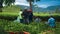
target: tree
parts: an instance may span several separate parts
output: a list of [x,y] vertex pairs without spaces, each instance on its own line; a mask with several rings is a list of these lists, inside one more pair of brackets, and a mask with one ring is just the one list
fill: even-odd
[[26,0],[28,1],[30,5],[30,9],[32,10],[32,1],[34,4],[34,1],[39,2],[37,1],[41,1],[39,0]]
[[2,12],[3,2],[3,0],[0,0],[0,12]]
[[16,1],[14,0],[5,0],[5,5],[9,6]]
[[3,4],[4,2],[5,5],[10,6],[13,2],[14,4],[15,0],[0,0],[0,12],[2,12]]

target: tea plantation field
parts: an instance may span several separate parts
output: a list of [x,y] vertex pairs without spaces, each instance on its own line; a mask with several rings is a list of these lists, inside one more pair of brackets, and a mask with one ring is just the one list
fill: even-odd
[[[49,34],[60,34],[60,22],[56,22],[56,28],[52,28],[48,27],[49,26],[44,23],[46,22],[42,22],[38,23],[33,22],[27,25],[25,24],[15,22],[2,19],[0,19],[0,31],[1,33],[6,32],[4,33],[13,32],[18,32],[25,31],[30,33],[31,34],[40,34],[45,32],[49,33],[47,34],[51,33]],[[53,32],[47,32],[48,31],[52,30],[51,31]]]
[[[59,20],[57,21],[56,22],[56,28],[52,28],[48,27],[49,26],[44,23],[48,20],[44,21],[41,21],[43,22],[37,23],[33,22],[27,25],[22,23],[13,22],[18,16],[20,9],[20,8],[16,6],[11,6],[13,7],[5,7],[3,8],[3,12],[0,12],[0,33],[2,34],[6,34],[4,33],[8,34],[8,32],[18,32],[25,31],[30,33],[31,34],[46,34],[44,33],[51,34],[60,34],[60,22],[57,22],[60,21],[60,14],[56,13],[53,14],[54,18],[56,18],[56,20]],[[47,13],[39,13],[39,14],[35,12],[34,13],[33,12],[34,16],[39,16],[43,19],[48,19],[51,14]],[[50,32],[50,30],[51,30],[51,31]]]

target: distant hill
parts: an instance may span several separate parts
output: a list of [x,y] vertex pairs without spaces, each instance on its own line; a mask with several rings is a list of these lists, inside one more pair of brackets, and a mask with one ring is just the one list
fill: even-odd
[[50,6],[45,9],[49,10],[53,10],[60,9],[60,5],[56,5],[58,6]]
[[[57,7],[58,8],[60,12],[60,5],[56,5],[58,6],[50,6],[46,8],[36,7],[33,6],[33,11],[38,12],[51,12],[56,11]],[[21,8],[23,11],[26,6],[29,10],[29,6],[19,5],[16,6],[20,6],[20,10]]]

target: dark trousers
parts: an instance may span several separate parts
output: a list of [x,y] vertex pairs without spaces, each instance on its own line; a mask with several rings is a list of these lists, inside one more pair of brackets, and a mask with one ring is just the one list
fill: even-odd
[[32,22],[33,21],[33,17],[31,16],[29,16],[29,22]]
[[29,19],[28,18],[24,18],[24,22],[25,24],[29,24]]
[[23,19],[20,19],[20,23],[23,23]]

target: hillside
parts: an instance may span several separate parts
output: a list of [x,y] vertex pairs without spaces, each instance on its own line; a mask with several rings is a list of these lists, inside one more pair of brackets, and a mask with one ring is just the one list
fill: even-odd
[[[56,5],[58,6],[50,6],[46,8],[36,7],[33,6],[33,11],[36,12],[55,12],[57,8],[58,8],[60,12],[60,5]],[[29,8],[29,6],[19,5],[16,6],[20,6],[21,9],[24,9],[25,7]]]

